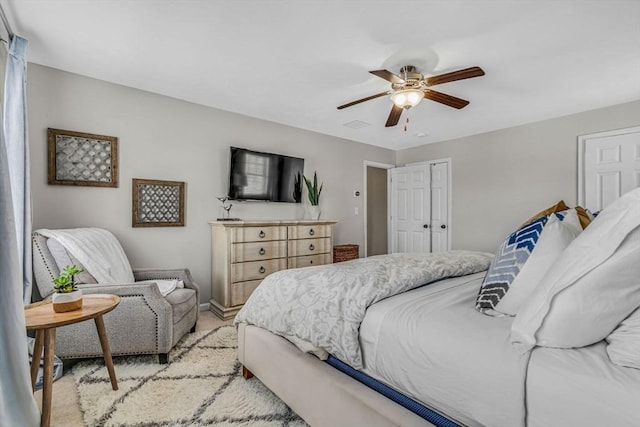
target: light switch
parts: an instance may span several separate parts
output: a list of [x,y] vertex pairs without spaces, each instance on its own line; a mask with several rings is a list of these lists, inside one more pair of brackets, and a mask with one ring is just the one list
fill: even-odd
[[355,216],[359,215],[359,209],[360,208],[356,207],[354,209],[354,215],[357,215]]

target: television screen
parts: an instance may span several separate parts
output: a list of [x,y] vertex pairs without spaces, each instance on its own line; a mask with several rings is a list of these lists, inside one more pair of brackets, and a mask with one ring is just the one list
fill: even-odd
[[231,146],[230,153],[229,188],[228,195],[230,199],[239,200],[261,200],[278,202],[301,203],[304,159],[270,153],[259,152]]

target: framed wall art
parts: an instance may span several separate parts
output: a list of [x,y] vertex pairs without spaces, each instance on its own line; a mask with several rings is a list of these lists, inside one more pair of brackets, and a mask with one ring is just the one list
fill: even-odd
[[181,226],[185,225],[184,205],[185,193],[185,182],[171,181],[140,179],[133,178],[132,183],[132,227],[160,227]]
[[118,187],[118,138],[114,137],[49,128],[48,133],[48,185],[65,185],[107,187]]

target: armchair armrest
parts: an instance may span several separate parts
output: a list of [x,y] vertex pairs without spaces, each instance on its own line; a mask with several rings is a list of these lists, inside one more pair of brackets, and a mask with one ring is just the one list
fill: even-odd
[[164,299],[156,283],[152,282],[145,283],[108,284],[81,284],[77,285],[77,288],[82,290],[86,294],[91,294],[102,293],[113,294],[121,296],[136,295],[142,295],[147,298],[154,299]]
[[175,279],[183,281],[185,288],[194,289],[197,295],[197,301],[199,301],[200,290],[198,284],[194,281],[188,268],[178,269],[169,269],[147,268],[133,268],[133,273],[136,281],[151,281],[155,279]]
[[155,282],[147,282],[145,283],[109,284],[83,284],[77,285],[77,288],[82,290],[84,294],[100,294],[104,293],[117,295],[121,297],[136,296],[140,296],[146,301],[149,306],[154,308],[154,312],[158,313],[160,312],[171,313],[171,306],[164,296],[160,292],[158,286]]

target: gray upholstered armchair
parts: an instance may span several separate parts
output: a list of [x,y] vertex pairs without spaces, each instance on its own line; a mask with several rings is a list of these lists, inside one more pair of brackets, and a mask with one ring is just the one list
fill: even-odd
[[[105,315],[104,320],[112,355],[158,354],[162,364],[168,361],[168,352],[188,332],[194,332],[198,316],[199,300],[199,288],[192,278],[188,269],[163,270],[159,269],[132,269],[136,283],[109,284],[81,284],[77,286],[86,294],[97,293],[108,293],[120,296],[121,300],[116,309]],[[93,322],[83,322],[56,329],[55,353],[62,358],[76,358],[99,357],[103,354]],[[48,238],[36,232],[33,235],[33,269],[38,292],[43,299],[53,293],[53,279],[59,275],[60,268],[47,243]],[[154,280],[176,279],[184,282],[184,288],[176,289],[164,297]]]

